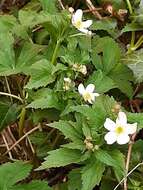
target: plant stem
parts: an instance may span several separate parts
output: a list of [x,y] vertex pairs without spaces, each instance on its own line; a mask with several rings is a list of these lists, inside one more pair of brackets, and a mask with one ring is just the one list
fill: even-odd
[[[11,94],[11,92],[9,84],[6,76],[5,75],[5,80],[7,88],[9,94]],[[13,104],[13,100],[11,96],[10,95],[10,99]]]
[[24,124],[26,112],[26,108],[24,107],[23,106],[21,113],[20,114],[19,127],[19,137],[21,138],[23,134]]
[[143,42],[143,34],[138,40],[136,44],[134,45],[134,49],[137,49]]
[[54,187],[54,190],[60,190],[59,185],[60,184],[56,184]]
[[128,147],[128,151],[127,156],[126,165],[125,170],[126,168],[126,175],[124,179],[124,190],[128,190],[127,185],[127,177],[129,169],[129,165],[131,157],[132,149],[136,135],[136,133],[134,133],[131,138],[131,141]]
[[60,40],[57,40],[57,41],[54,51],[51,62],[51,64],[55,64],[56,59],[58,50],[60,44]]
[[133,10],[131,5],[130,0],[126,0],[126,4],[127,3],[130,14],[133,14]]
[[14,98],[17,99],[23,103],[23,100],[19,97],[15,95],[3,92],[0,92],[0,95],[9,96]]
[[126,168],[125,166],[126,172],[126,176],[124,180],[124,190],[125,190],[129,189],[127,187],[127,176],[129,168],[130,158],[131,160],[131,154],[132,150],[133,142],[131,142],[128,147],[127,159],[126,164]]

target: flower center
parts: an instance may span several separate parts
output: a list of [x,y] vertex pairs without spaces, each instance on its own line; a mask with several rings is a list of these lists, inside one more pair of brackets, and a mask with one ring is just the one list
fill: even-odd
[[120,134],[124,132],[124,128],[121,126],[117,126],[115,130],[116,133],[119,134]]
[[76,21],[75,26],[77,28],[82,28],[82,23],[79,19],[79,21]]
[[91,96],[90,93],[86,92],[83,96],[84,100],[86,101],[91,100]]

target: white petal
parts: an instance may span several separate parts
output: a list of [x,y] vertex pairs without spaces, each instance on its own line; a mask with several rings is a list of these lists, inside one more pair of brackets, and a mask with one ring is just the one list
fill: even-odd
[[73,14],[72,19],[73,24],[74,23],[79,21],[83,21],[82,20],[83,11],[80,9],[76,10],[77,11]]
[[95,88],[94,84],[90,84],[86,87],[86,91],[90,93],[94,93],[93,92]]
[[125,113],[124,112],[120,112],[119,111],[118,116],[116,120],[116,123],[120,125],[126,125],[127,123],[127,118]]
[[78,89],[79,92],[82,96],[85,92],[85,89],[83,84],[81,84],[83,83],[79,84]]
[[93,94],[95,93],[90,93],[91,98],[93,102],[95,101],[95,97],[97,97]]
[[134,134],[136,132],[137,128],[137,123],[132,123],[134,124],[127,124],[126,127],[127,134]]
[[88,28],[92,25],[93,21],[92,20],[89,20],[82,22],[83,26],[83,28]]
[[78,30],[88,35],[92,35],[92,32],[87,29],[83,28],[79,28]]
[[116,142],[117,138],[116,134],[113,132],[108,132],[104,137],[105,141],[106,139],[107,144],[114,144],[112,143]]
[[88,102],[91,104],[93,104],[94,101],[92,99],[88,99]]
[[115,122],[110,119],[111,118],[106,118],[106,120],[104,124],[104,126],[107,130],[112,131],[114,131],[116,126]]
[[125,134],[118,135],[117,139],[117,143],[121,145],[124,144],[128,143],[130,140],[130,139],[128,135],[124,133]]
[[101,95],[98,93],[93,93],[95,97],[97,97]]

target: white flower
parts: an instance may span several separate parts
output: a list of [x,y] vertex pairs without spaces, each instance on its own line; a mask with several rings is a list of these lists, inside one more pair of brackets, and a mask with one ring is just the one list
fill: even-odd
[[72,16],[72,24],[80,31],[86,34],[90,35],[93,33],[87,29],[91,26],[92,23],[92,20],[82,21],[83,11],[80,9],[78,9]]
[[129,124],[127,122],[127,118],[125,113],[123,112],[119,112],[117,117],[116,122],[112,121],[111,119],[107,118],[104,124],[104,127],[108,130],[110,131],[105,135],[104,139],[107,141],[107,144],[112,144],[117,141],[117,143],[121,145],[124,144],[128,143],[130,140],[129,134],[130,136],[130,134],[134,134],[136,132],[137,128],[137,123]]
[[64,78],[64,84],[63,89],[65,90],[69,90],[71,86],[72,82],[70,78]]
[[78,90],[81,95],[82,95],[83,99],[87,102],[87,101],[91,104],[95,101],[95,97],[100,95],[98,93],[94,93],[95,86],[92,84],[90,84],[85,88],[82,83],[80,85],[79,83]]

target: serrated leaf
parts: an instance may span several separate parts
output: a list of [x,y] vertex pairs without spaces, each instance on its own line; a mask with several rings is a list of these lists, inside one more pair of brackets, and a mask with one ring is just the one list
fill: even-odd
[[63,133],[65,137],[71,139],[73,141],[80,141],[82,142],[83,135],[82,134],[78,129],[78,125],[77,127],[76,124],[74,122],[68,121],[64,121],[60,120],[60,121],[49,124],[47,125],[54,128],[55,128],[59,130]]
[[60,102],[56,93],[52,90],[47,88],[42,88],[44,89],[39,90],[35,93],[33,95],[33,99],[32,97],[33,101],[26,107],[28,108],[32,108],[36,109],[41,108],[41,109],[48,108],[55,108],[60,110],[63,107],[62,102]]
[[[118,63],[120,59],[121,55],[121,51],[118,45],[113,39],[108,37],[103,37],[105,38],[99,38],[94,40],[92,46],[96,44],[97,45],[93,47],[92,53],[92,57],[95,58],[100,55],[104,55],[102,56],[101,57],[100,65],[99,63],[99,58],[97,59],[93,59],[93,64],[97,67],[95,68],[100,69],[106,74],[108,74]],[[113,53],[114,51],[114,55]]]
[[123,33],[126,32],[135,31],[139,31],[143,30],[143,26],[139,25],[139,23],[132,22],[134,23],[129,23],[123,28],[121,32]]
[[38,54],[43,50],[42,46],[36,45],[29,43],[25,42],[22,48],[23,49],[18,48],[16,53],[14,50],[14,38],[11,33],[0,33],[0,45],[1,43],[0,54],[1,57],[0,62],[0,76],[13,75],[11,74],[22,73],[26,73],[29,71],[29,67],[31,64],[39,59],[39,55]]
[[18,110],[19,112],[18,107],[16,104],[11,105],[11,103],[5,102],[1,102],[0,100],[0,111],[1,115],[0,120],[0,131],[2,131],[5,127],[16,120],[18,116]]
[[123,60],[128,67],[132,70],[137,82],[142,82],[143,80],[143,49],[139,49],[141,50],[136,51],[133,53],[125,57]]
[[110,77],[121,91],[122,92],[127,95],[127,96],[131,98],[133,94],[133,89],[131,83],[133,80],[133,76],[132,72],[126,65],[122,64],[119,63],[109,74]]
[[92,159],[82,170],[82,190],[91,190],[96,186],[94,185],[99,185],[100,182],[104,171],[105,169],[105,168],[104,164],[96,160]]
[[100,150],[102,149],[99,150],[95,152],[95,156],[97,159],[98,160],[103,163],[109,166],[115,167],[116,168],[122,173],[123,172],[123,168],[118,161],[119,160],[117,160],[110,155],[110,153],[104,150]]
[[137,125],[138,129],[142,129],[143,127],[143,113],[133,113],[127,112],[127,116],[129,123],[136,123],[137,121]]
[[56,76],[51,74],[54,66],[48,61],[49,60],[44,59],[42,60],[41,60],[35,63],[29,68],[30,70],[29,69],[29,73],[31,76],[30,81],[28,83],[25,87],[26,88],[32,89],[33,88],[38,88],[44,86],[44,87],[49,84],[53,82],[54,81]]
[[100,93],[104,93],[110,90],[111,89],[116,88],[117,86],[111,78],[106,75],[100,70],[96,71],[89,77],[89,78],[87,83],[90,84],[94,84],[97,92]]
[[46,162],[45,160],[40,167],[39,166],[38,170],[55,167],[65,166],[72,163],[78,163],[83,160],[82,159],[81,156],[82,156],[81,152],[78,150],[72,150],[64,148],[59,148],[61,149],[54,150],[49,152],[49,156],[45,158]]
[[32,166],[21,161],[18,161],[14,163],[7,163],[0,166],[0,175],[4,177],[1,177],[0,180],[0,189],[3,190],[10,189],[11,186],[27,177],[29,174],[31,170]]
[[40,0],[40,1],[42,5],[43,10],[44,10],[49,13],[53,14],[57,12],[58,11],[56,6],[56,2],[58,1],[54,0],[50,1],[52,0]]
[[111,29],[115,29],[115,28],[117,24],[116,20],[108,18],[109,19],[105,19],[103,20],[97,21],[94,23],[93,24],[91,27],[92,29],[97,30],[107,30],[107,31]]
[[81,182],[82,184],[81,179],[80,169],[75,169],[71,171],[68,175],[68,190],[81,190]]
[[47,182],[45,181],[35,180],[30,183],[28,184],[22,184],[16,185],[13,187],[9,189],[11,190],[52,190],[52,188],[48,186]]

